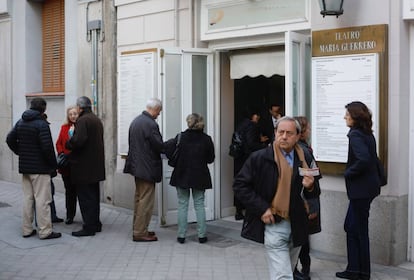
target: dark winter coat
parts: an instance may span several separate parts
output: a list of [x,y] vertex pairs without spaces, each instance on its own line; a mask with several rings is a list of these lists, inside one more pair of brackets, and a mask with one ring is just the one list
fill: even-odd
[[[242,237],[264,244],[264,232],[265,224],[261,221],[261,217],[271,206],[272,201],[276,193],[278,177],[279,177],[278,170],[274,157],[273,145],[266,148],[255,152],[249,157],[240,171],[235,178],[233,185],[235,195],[246,208],[246,213],[242,229]],[[299,175],[298,168],[302,165],[295,151],[291,189],[289,212],[293,244],[295,247],[300,246],[306,243],[308,239],[308,220],[306,211],[301,194],[303,188],[302,183],[303,177]],[[313,198],[319,196],[320,190],[316,183],[312,192],[303,191],[305,198]],[[307,151],[304,151],[307,164],[310,165],[312,158]]]
[[69,157],[70,163],[70,173],[71,179],[74,184],[93,184],[105,180],[105,163],[104,150],[103,125],[100,119],[95,114],[88,110],[81,112],[81,113],[75,124],[74,135],[70,138],[66,144],[66,146],[71,152]]
[[260,142],[260,129],[258,125],[254,122],[247,118],[245,118],[239,125],[236,130],[242,136],[243,148],[243,156],[235,159],[234,164],[234,175],[236,175],[242,167],[244,163],[252,152],[256,151],[260,149],[265,148],[268,144]]
[[153,183],[161,181],[162,175],[162,162],[160,154],[163,152],[163,142],[158,125],[153,118],[147,111],[143,111],[141,115],[137,116],[132,122],[129,128],[129,149],[124,168],[124,173],[128,173],[136,177]]
[[376,142],[372,133],[368,134],[359,129],[351,128],[348,134],[349,141],[348,154],[348,159],[344,175],[345,179],[347,194],[349,199],[360,199],[373,198],[379,195],[380,191],[380,184],[376,166]]
[[[182,131],[179,146],[179,155],[177,163],[172,173],[170,181],[170,185],[186,189],[189,188],[193,188],[201,190],[212,188],[212,183],[210,173],[208,168],[208,164],[213,162],[215,158],[214,145],[211,138],[201,130],[194,130],[188,129],[183,132]],[[175,146],[177,138],[167,141],[166,146]]]
[[26,174],[50,174],[57,169],[56,156],[54,150],[51,134],[48,122],[44,119],[39,111],[29,109],[24,112],[21,118],[7,136],[6,141],[9,147],[15,154],[19,156],[19,173]]
[[[320,201],[319,194],[317,197],[309,199],[307,201],[309,208],[309,214],[317,214],[316,218],[309,220],[309,234],[312,234],[321,232],[321,220],[320,213],[321,215],[320,206]],[[308,151],[312,158],[316,165],[316,161],[314,157],[313,152],[311,148],[307,142],[299,139],[298,143],[301,147],[304,150]],[[320,175],[314,178],[318,179],[314,181],[314,185],[317,185],[319,190],[320,190],[319,180],[323,177]]]

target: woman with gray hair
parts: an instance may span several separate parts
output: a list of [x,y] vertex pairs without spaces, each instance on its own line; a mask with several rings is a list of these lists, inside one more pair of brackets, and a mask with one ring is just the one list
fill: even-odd
[[190,193],[190,189],[192,194],[196,214],[198,239],[201,244],[207,242],[206,229],[205,198],[205,190],[213,188],[210,173],[207,165],[215,160],[214,146],[211,137],[203,132],[204,126],[203,118],[199,114],[193,113],[186,117],[188,129],[166,142],[167,152],[167,156],[170,158],[175,148],[178,140],[179,151],[179,155],[170,180],[170,185],[176,187],[178,199],[178,228],[177,241],[184,244],[188,221],[188,208]]

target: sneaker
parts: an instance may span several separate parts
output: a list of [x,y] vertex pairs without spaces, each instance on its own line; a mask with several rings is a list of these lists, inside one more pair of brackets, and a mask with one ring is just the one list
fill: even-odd
[[177,237],[177,242],[181,244],[185,243],[185,238],[183,237]]
[[61,233],[55,232],[52,231],[49,235],[43,238],[41,238],[42,240],[51,239],[59,238],[61,237]]

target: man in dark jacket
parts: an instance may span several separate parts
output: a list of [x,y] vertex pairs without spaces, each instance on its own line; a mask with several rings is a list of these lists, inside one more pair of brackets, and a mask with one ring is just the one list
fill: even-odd
[[124,173],[128,173],[135,177],[135,186],[136,184],[134,211],[133,226],[133,241],[140,242],[157,241],[158,239],[153,231],[148,231],[148,227],[150,222],[153,210],[155,194],[155,183],[161,181],[162,173],[162,162],[160,154],[163,152],[163,143],[158,124],[154,121],[159,115],[162,109],[162,104],[160,100],[152,97],[147,103],[145,111],[134,119],[131,124],[129,130],[129,150],[124,169]]
[[313,158],[297,144],[300,133],[300,125],[292,117],[283,117],[277,123],[275,130],[275,140],[271,146],[253,153],[247,160],[240,172],[236,175],[233,186],[235,194],[246,207],[246,214],[242,229],[242,236],[260,243],[264,243],[268,256],[270,279],[292,279],[294,267],[302,244],[306,243],[308,236],[308,218],[303,198],[317,197],[320,191],[314,177],[309,174],[300,175],[299,167],[307,169]]
[[97,232],[101,232],[102,226],[100,219],[100,181],[105,180],[105,163],[104,152],[103,125],[101,121],[92,111],[91,101],[87,96],[78,97],[76,105],[79,111],[79,118],[75,124],[74,135],[66,142],[66,148],[71,150],[70,159],[70,169],[71,179],[76,188],[80,208],[83,220],[83,228],[76,232],[72,232],[72,235],[77,237],[86,236],[93,236]]
[[36,219],[39,230],[39,238],[44,239],[60,238],[62,233],[52,232],[52,226],[50,204],[52,200],[51,191],[51,179],[50,174],[57,169],[56,159],[49,125],[42,115],[46,109],[46,101],[42,98],[34,98],[31,102],[30,109],[25,111],[20,119],[9,133],[6,141],[9,147],[15,154],[19,156],[19,171],[22,175],[22,181],[24,197],[23,210],[23,237],[30,237],[37,233],[33,226],[34,215],[36,210]]

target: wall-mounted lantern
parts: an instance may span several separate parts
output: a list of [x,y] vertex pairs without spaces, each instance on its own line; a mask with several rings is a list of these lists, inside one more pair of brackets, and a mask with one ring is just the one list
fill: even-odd
[[343,1],[345,0],[319,0],[319,3],[321,11],[320,13],[325,17],[326,15],[330,16],[334,16],[338,17],[338,16],[343,14]]

